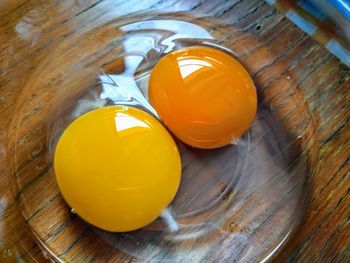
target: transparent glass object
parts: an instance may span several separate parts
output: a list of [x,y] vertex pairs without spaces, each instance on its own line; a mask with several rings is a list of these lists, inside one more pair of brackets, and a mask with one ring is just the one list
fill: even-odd
[[[8,164],[12,189],[24,217],[46,254],[54,261],[62,262],[97,261],[127,261],[133,259],[142,262],[241,262],[264,261],[270,259],[293,233],[302,215],[307,202],[309,179],[314,173],[317,166],[317,144],[316,123],[301,92],[298,88],[292,75],[287,72],[276,78],[269,70],[256,71],[258,62],[249,56],[256,49],[268,44],[231,26],[209,17],[197,19],[186,13],[143,13],[97,23],[68,37],[40,62],[23,89],[9,132],[8,152],[11,157]],[[55,144],[67,125],[82,114],[90,110],[116,104],[134,106],[145,110],[158,117],[147,98],[148,80],[152,68],[162,56],[176,49],[200,45],[215,47],[233,56],[243,64],[254,78],[258,94],[258,111],[252,127],[242,138],[223,148],[212,150],[202,150],[189,147],[177,141],[182,160],[182,179],[179,191],[170,206],[159,219],[143,229],[126,233],[112,233],[103,231],[88,224],[71,211],[62,198],[56,183],[52,163]],[[264,48],[264,60],[269,61],[268,48]]]

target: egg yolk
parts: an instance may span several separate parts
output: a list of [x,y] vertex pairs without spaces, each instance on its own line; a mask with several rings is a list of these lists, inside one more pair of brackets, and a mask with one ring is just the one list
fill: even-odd
[[166,126],[181,140],[191,146],[201,148],[217,148],[228,144],[242,135],[250,126],[254,119],[257,108],[257,96],[253,81],[247,71],[238,61],[228,54],[215,48],[205,47],[191,47],[172,52],[163,57],[155,66],[151,73],[149,84],[149,96],[151,103]]
[[121,106],[112,106],[91,111],[79,117],[68,126],[61,136],[56,146],[54,158],[54,169],[59,188],[66,202],[86,221],[102,229],[115,232],[121,232],[135,230],[148,224],[157,218],[173,199],[179,186],[181,173],[181,162],[177,147],[168,131],[153,117],[149,114],[136,108]]

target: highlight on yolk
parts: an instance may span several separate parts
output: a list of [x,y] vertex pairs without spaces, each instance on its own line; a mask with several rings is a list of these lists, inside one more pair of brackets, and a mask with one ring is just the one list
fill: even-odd
[[79,117],[68,126],[60,138],[55,149],[54,162],[54,168],[58,185],[65,200],[84,220],[102,229],[115,232],[132,231],[147,225],[157,218],[173,199],[178,189],[181,175],[181,162],[177,147],[168,131],[153,117],[149,114],[136,108],[121,106],[112,106],[93,110]]
[[217,148],[228,144],[239,137],[249,128],[253,121],[257,110],[257,96],[253,81],[243,66],[229,54],[214,48],[199,46],[177,50],[166,55],[156,64],[151,74],[149,85],[149,96],[151,103],[166,126],[181,140],[190,146],[201,148]]

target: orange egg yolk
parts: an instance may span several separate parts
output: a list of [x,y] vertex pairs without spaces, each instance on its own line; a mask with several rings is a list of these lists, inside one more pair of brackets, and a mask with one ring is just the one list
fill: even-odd
[[191,47],[172,52],[163,57],[155,66],[151,73],[149,84],[149,96],[151,103],[166,126],[181,140],[190,146],[201,148],[217,148],[228,144],[239,137],[249,128],[253,121],[257,110],[257,96],[253,81],[244,67],[230,55],[215,48],[205,47]]
[[177,147],[169,133],[156,119],[146,112],[134,108],[122,106],[112,106],[91,111],[79,117],[69,125],[61,136],[56,146],[54,158],[54,168],[58,185],[65,200],[76,211],[78,215],[91,224],[108,231],[121,232],[135,230],[148,224],[157,218],[173,199],[179,186],[181,174],[181,162]]

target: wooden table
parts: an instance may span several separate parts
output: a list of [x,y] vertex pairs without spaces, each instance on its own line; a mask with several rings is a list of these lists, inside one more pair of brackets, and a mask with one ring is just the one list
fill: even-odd
[[0,225],[0,262],[16,262],[21,258],[26,262],[38,261],[44,262],[45,258],[27,228],[10,192],[5,166],[5,157],[6,131],[12,116],[16,99],[36,63],[42,59],[49,48],[63,39],[69,32],[73,32],[82,25],[107,12],[111,7],[115,8],[115,16],[144,9],[167,8],[185,11],[192,10],[203,12],[213,9],[218,16],[238,25],[250,34],[266,35],[273,47],[270,51],[273,62],[261,66],[270,67],[277,75],[289,69],[297,79],[299,87],[303,92],[319,124],[318,132],[321,141],[319,152],[320,163],[317,175],[313,178],[311,192],[311,203],[298,231],[275,259],[275,262],[346,262],[350,261],[350,152],[350,70],[326,50],[262,0],[203,1],[195,0],[188,1],[182,0],[111,1],[107,0],[71,1],[40,1],[8,0],[0,3],[0,129],[0,216],[2,217]]

